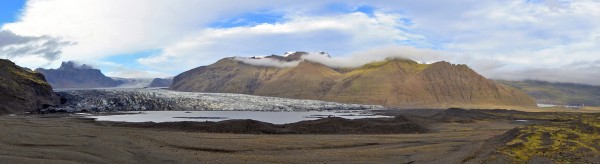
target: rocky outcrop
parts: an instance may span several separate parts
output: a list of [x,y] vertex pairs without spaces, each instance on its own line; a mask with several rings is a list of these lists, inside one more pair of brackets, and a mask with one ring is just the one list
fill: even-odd
[[39,68],[34,70],[41,73],[45,76],[52,87],[57,88],[96,88],[115,87],[125,82],[116,80],[106,76],[99,70],[86,65],[78,65],[71,61],[67,62],[63,62],[59,69],[47,69]]
[[92,112],[115,111],[135,111],[180,110],[228,110],[251,111],[303,111],[336,110],[355,110],[378,109],[383,109],[383,106],[370,105],[346,104],[312,100],[301,100],[282,98],[222,93],[202,93],[180,92],[161,89],[134,89],[117,88],[113,89],[77,90],[62,90],[57,92],[65,101],[59,108],[49,108],[46,112],[74,112],[85,111]]
[[0,59],[0,115],[5,114],[32,112],[36,112],[41,109],[52,106],[57,106],[60,102],[59,98],[53,93],[52,88],[46,81],[43,75],[39,73],[24,69],[16,65],[12,62],[8,60]]
[[[407,59],[391,59],[384,61],[367,64],[361,67],[349,69],[333,69],[321,64],[307,61],[301,61],[297,66],[284,68],[255,65],[248,64],[234,58],[225,58],[211,65],[199,67],[185,72],[175,77],[170,89],[180,91],[238,93],[280,97],[310,99],[349,103],[373,104],[396,107],[410,108],[414,107],[439,108],[457,107],[478,108],[496,108],[522,106],[535,107],[535,102],[528,95],[514,88],[496,83],[483,77],[465,65],[457,65],[446,62],[439,62],[431,64],[421,64]],[[280,57],[280,61],[288,61],[286,57]],[[302,60],[295,55],[295,60]]]
[[160,78],[157,78],[153,79],[149,86],[150,87],[169,87],[172,83],[173,79],[167,78],[166,79]]

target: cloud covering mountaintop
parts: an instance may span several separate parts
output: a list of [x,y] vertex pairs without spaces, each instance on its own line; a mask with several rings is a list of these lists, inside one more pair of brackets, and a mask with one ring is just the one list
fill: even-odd
[[[18,64],[30,67],[58,67],[61,61],[75,60],[94,65],[114,76],[131,77],[146,77],[169,76],[202,65],[210,64],[221,58],[235,56],[259,56],[284,52],[291,50],[321,50],[329,52],[333,56],[332,65],[355,65],[353,57],[372,59],[416,49],[428,53],[409,56],[413,60],[444,60],[468,65],[487,77],[513,80],[532,79],[593,84],[600,85],[599,71],[600,54],[600,2],[592,0],[564,1],[560,0],[521,0],[509,1],[501,0],[479,1],[468,0],[448,1],[398,1],[352,2],[335,0],[313,1],[278,1],[274,0],[254,1],[229,0],[225,1],[181,0],[172,1],[152,0],[132,0],[126,1],[104,0],[75,1],[71,0],[29,0],[23,9],[16,11],[18,18],[12,22],[0,22],[3,30],[10,30],[15,36],[40,37],[46,40],[47,45],[36,50],[23,49],[31,52],[25,57],[3,48],[0,57],[14,59]],[[4,34],[2,38],[15,37]]]

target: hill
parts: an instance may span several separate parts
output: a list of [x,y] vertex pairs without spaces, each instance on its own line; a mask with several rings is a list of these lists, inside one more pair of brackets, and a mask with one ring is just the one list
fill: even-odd
[[224,58],[211,65],[199,67],[185,72],[175,77],[170,89],[180,91],[238,93],[279,97],[323,100],[350,103],[375,104],[396,107],[422,107],[435,108],[458,107],[478,107],[535,106],[535,101],[524,93],[514,88],[496,83],[483,77],[465,65],[457,65],[446,62],[439,62],[431,64],[422,64],[406,59],[389,59],[384,61],[372,63],[356,68],[337,69],[342,71],[337,71],[320,63],[303,60],[297,56],[307,53],[298,52],[281,56],[267,56],[270,61],[283,63],[288,62],[297,62],[297,66],[287,67],[277,67],[272,64],[247,64],[251,63],[264,63],[265,58]]
[[5,114],[29,112],[36,112],[40,109],[52,106],[57,106],[60,102],[58,97],[53,93],[52,88],[46,81],[43,75],[20,67],[8,60],[0,59],[0,115]]
[[579,103],[583,103],[588,106],[600,106],[600,86],[595,86],[582,84],[566,83],[555,83],[543,81],[528,80],[522,81],[510,81],[498,80],[497,82],[521,89],[532,97],[534,97],[538,103],[549,104],[554,104]]

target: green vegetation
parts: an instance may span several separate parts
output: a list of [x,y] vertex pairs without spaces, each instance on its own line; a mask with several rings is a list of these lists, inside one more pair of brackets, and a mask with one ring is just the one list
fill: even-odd
[[501,81],[497,81],[497,82],[517,88],[522,90],[531,96],[535,98],[538,103],[559,104],[563,104],[575,102],[583,103],[588,106],[600,106],[600,86],[594,86],[581,84],[563,83],[553,83],[541,81],[534,81],[530,80],[522,81]]
[[6,60],[3,60],[0,64],[0,68],[6,70],[13,75],[15,75],[19,77],[19,79],[22,79],[34,82],[34,83],[44,85],[49,85],[46,81],[40,78],[39,73],[29,70],[23,69],[17,66],[13,63]]
[[552,123],[540,125],[532,125],[517,129],[519,130],[516,136],[499,149],[501,153],[507,156],[515,162],[520,163],[525,163],[535,157],[549,159],[555,162],[564,163],[574,162],[575,163],[587,163],[598,159],[598,154],[600,154],[600,114],[575,114],[579,117],[571,117],[575,115],[562,113],[566,116],[562,120],[571,119],[573,120],[565,121],[556,120]]
[[28,71],[22,70],[23,71],[10,70],[17,75],[23,78],[24,79],[34,82],[38,84],[45,85],[49,85],[48,83],[40,78],[35,74],[39,74],[37,73],[32,71]]

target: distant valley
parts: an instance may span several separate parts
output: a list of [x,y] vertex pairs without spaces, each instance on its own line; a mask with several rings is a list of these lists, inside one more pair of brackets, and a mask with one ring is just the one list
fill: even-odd
[[500,83],[521,89],[532,97],[534,97],[538,103],[543,104],[552,104],[561,105],[571,103],[579,103],[583,104],[587,106],[600,106],[600,86],[595,86],[582,84],[566,83],[555,83],[543,81],[528,80],[522,81],[509,81],[499,80],[496,82]]

